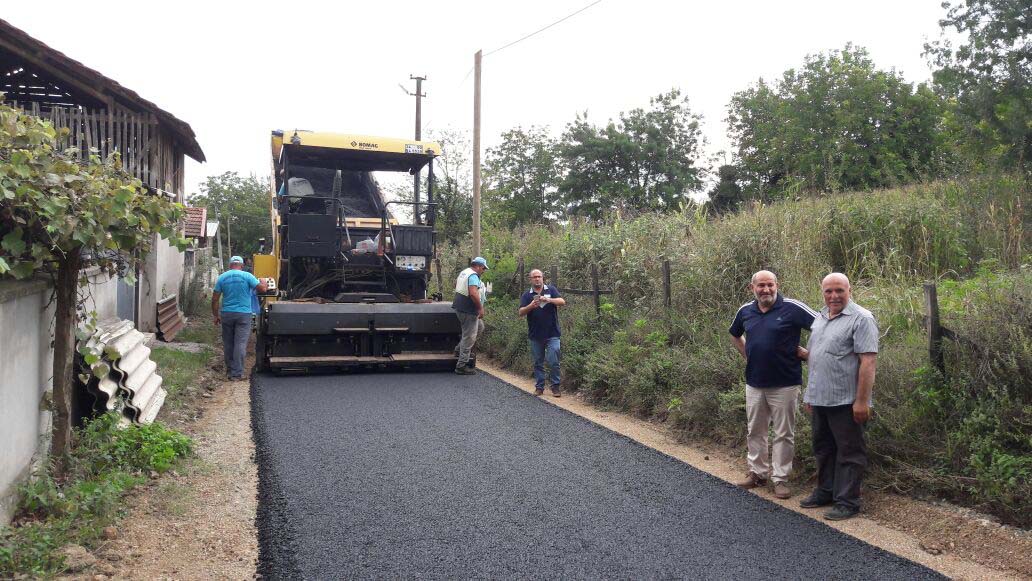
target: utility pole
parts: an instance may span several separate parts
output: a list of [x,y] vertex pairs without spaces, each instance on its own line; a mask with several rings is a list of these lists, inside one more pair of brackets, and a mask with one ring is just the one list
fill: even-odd
[[481,123],[481,69],[482,51],[476,51],[475,56],[474,91],[474,101],[473,170],[473,250],[474,256],[481,256],[481,232],[480,225],[481,185],[480,135]]
[[[416,88],[415,93],[410,93],[403,85],[402,88],[407,94],[416,98],[415,121],[415,141],[421,141],[421,99],[426,96],[422,91],[421,87],[422,83],[428,77],[420,76],[410,75],[410,80],[416,80]],[[414,203],[415,201],[414,212],[415,220],[417,224],[422,224],[419,204],[420,200],[420,174],[418,171],[414,176]]]
[[231,258],[233,256],[231,248],[231,226],[232,214],[227,215],[227,252]]
[[[225,266],[224,257],[222,250],[221,238],[221,234],[216,232],[216,241],[218,253],[219,267],[219,271],[225,270]],[[217,209],[216,212],[216,222],[221,224],[221,218]]]

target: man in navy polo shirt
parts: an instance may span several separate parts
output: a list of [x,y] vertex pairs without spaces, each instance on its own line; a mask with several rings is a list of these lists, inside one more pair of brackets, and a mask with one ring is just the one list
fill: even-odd
[[[779,292],[776,275],[763,269],[753,275],[750,288],[756,298],[739,309],[729,330],[734,345],[746,360],[746,406],[748,425],[747,442],[749,473],[735,485],[748,489],[766,485],[769,479],[774,481],[774,495],[783,499],[792,496],[787,482],[794,455],[794,437],[795,415],[801,382],[801,357],[805,357],[805,349],[799,346],[801,329],[810,329],[817,314],[804,303],[783,297]],[[768,433],[771,423],[775,434],[771,459],[773,471],[768,463]]]
[[543,395],[545,378],[544,364],[546,359],[550,370],[549,380],[553,397],[561,397],[560,382],[560,332],[557,308],[566,305],[557,288],[543,283],[543,272],[535,268],[528,274],[533,288],[522,294],[520,307],[518,312],[520,317],[527,317],[529,341],[534,360],[535,395]]

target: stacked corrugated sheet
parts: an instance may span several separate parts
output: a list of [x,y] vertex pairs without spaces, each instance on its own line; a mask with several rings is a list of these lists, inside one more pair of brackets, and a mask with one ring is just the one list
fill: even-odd
[[185,324],[185,318],[179,309],[177,295],[173,295],[157,302],[158,337],[163,341],[167,342],[172,341]]
[[80,351],[90,353],[81,360],[83,368],[80,377],[96,401],[95,409],[106,411],[120,409],[127,420],[140,424],[150,424],[156,417],[167,395],[166,391],[161,387],[163,379],[156,373],[157,365],[150,357],[151,349],[145,345],[146,336],[134,328],[133,323],[127,320],[114,320],[98,324],[96,331],[81,341]]

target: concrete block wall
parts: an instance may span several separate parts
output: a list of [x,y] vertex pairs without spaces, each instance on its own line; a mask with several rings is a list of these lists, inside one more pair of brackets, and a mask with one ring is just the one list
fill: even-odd
[[138,329],[145,332],[157,332],[157,319],[156,308],[157,302],[179,292],[184,270],[184,254],[156,235],[153,247],[141,269],[138,325]]
[[[17,487],[47,455],[51,422],[50,413],[42,403],[52,387],[54,305],[50,304],[51,290],[47,281],[0,280],[0,527],[8,522],[15,508]],[[116,280],[96,270],[87,273],[90,284],[86,306],[88,310],[97,310],[100,319],[115,317],[116,308]]]

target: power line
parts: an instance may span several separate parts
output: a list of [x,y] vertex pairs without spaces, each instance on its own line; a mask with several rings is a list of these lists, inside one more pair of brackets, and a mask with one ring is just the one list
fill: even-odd
[[[483,54],[482,58],[496,53],[525,40],[569,19],[601,2],[603,0],[595,0],[595,1],[533,32],[505,45]],[[452,91],[456,91],[463,86],[473,72],[475,67],[471,67],[467,72],[463,78]],[[426,123],[426,129],[429,131],[433,124],[434,119],[432,118]]]
[[584,11],[601,2],[603,0],[595,0],[595,1],[568,15],[556,21],[525,36],[507,44],[499,48],[493,50],[483,55],[485,57],[510,47],[552,27]]

